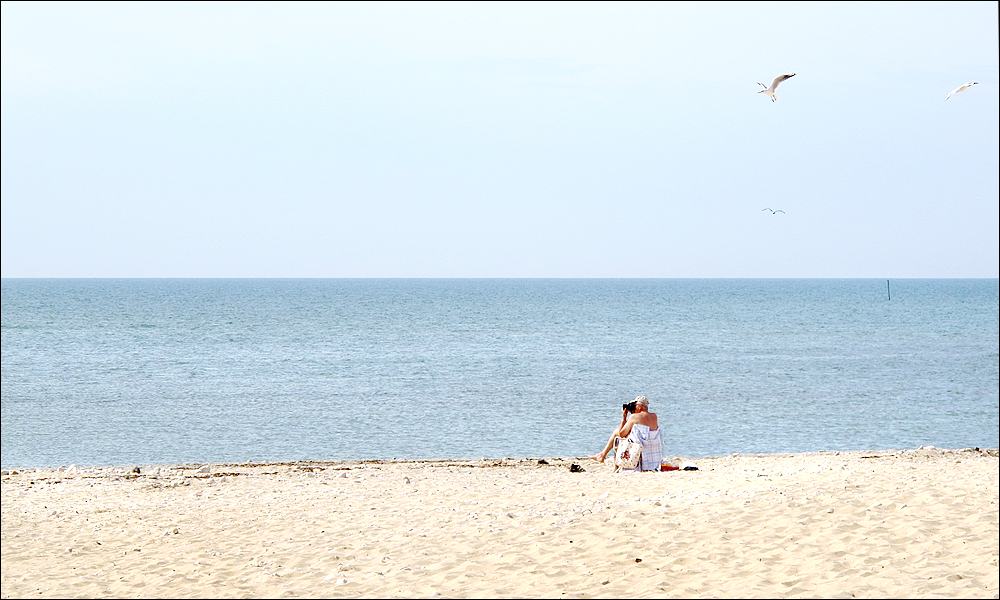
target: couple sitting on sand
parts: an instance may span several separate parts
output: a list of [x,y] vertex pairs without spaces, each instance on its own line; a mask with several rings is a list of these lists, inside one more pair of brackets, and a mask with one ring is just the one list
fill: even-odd
[[661,437],[656,413],[649,412],[649,403],[646,397],[640,395],[632,402],[623,406],[621,425],[613,431],[605,447],[601,452],[590,457],[599,462],[603,462],[608,454],[616,444],[618,439],[627,439],[641,444],[642,448],[639,465],[629,471],[661,471],[662,450]]

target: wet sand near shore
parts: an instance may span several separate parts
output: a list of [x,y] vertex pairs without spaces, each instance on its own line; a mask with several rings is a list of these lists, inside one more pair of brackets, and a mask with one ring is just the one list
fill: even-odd
[[497,597],[514,598],[735,597],[998,598],[998,452],[994,449],[928,449],[729,456],[694,459],[698,471],[614,474],[611,466],[583,458],[539,458],[438,461],[359,461],[168,465],[129,467],[6,470],[2,477],[2,556],[0,597],[19,597]]

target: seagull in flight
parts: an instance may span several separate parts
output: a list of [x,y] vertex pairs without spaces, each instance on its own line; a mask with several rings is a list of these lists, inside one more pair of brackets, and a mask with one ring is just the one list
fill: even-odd
[[778,97],[775,92],[779,84],[787,79],[796,75],[795,73],[787,73],[778,76],[773,80],[769,87],[758,81],[757,83],[765,88],[757,93],[763,93],[771,97],[771,101],[774,102]]
[[957,93],[965,90],[974,85],[978,85],[978,82],[968,82],[957,88],[953,90],[946,96],[945,100],[947,100],[953,95]]
[[770,211],[772,215],[773,214],[780,213],[784,213],[786,212],[780,209],[774,210],[770,208],[763,208],[762,211]]

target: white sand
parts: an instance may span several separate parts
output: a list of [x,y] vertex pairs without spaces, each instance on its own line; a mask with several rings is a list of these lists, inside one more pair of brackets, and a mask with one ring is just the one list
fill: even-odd
[[[619,475],[588,459],[507,460],[424,462],[362,462],[211,465],[202,473],[197,465],[144,467],[136,477],[126,469],[32,470],[4,474],[2,482],[2,597],[741,597],[998,598],[998,451],[927,450],[732,456],[695,460],[701,470]],[[579,463],[586,472],[570,472],[570,463]]]

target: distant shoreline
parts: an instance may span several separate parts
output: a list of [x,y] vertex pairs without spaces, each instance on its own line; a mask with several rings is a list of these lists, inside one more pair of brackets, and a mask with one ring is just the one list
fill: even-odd
[[[378,459],[315,459],[225,461],[208,461],[200,462],[78,466],[74,464],[70,465],[31,467],[4,467],[0,472],[4,476],[26,473],[78,474],[83,475],[132,474],[132,470],[138,468],[142,476],[158,470],[190,471],[207,467],[212,470],[227,468],[300,467],[333,468],[347,468],[366,465],[390,465],[399,464],[410,465],[479,467],[520,467],[536,465],[543,460],[547,464],[594,463],[588,456],[571,457],[537,456],[469,459],[408,459],[400,458]],[[708,461],[737,457],[756,458],[774,457],[847,456],[885,457],[926,450],[950,453],[975,453],[995,457],[1000,455],[1000,449],[975,447],[961,448],[938,448],[934,446],[921,446],[915,449],[850,450],[823,450],[806,452],[754,453],[735,453],[695,458],[678,457],[679,460]]]
[[[593,463],[588,456],[569,457],[537,456],[469,459],[406,459],[400,458],[378,459],[334,459],[250,460],[241,462],[227,461],[209,461],[199,462],[85,466],[69,465],[33,467],[4,467],[0,472],[4,476],[21,473],[69,473],[90,474],[129,473],[136,468],[140,469],[140,474],[147,474],[158,469],[186,471],[208,467],[212,469],[258,467],[312,467],[335,468],[368,465],[384,465],[401,464],[434,466],[497,467],[512,467],[538,465],[538,461],[544,461],[548,464],[575,463]],[[845,450],[823,450],[806,452],[754,453],[735,453],[695,458],[683,458],[683,460],[713,460],[738,457],[772,457],[861,455],[890,456],[913,451],[930,450],[945,452],[979,453],[989,456],[1000,456],[1000,449],[975,447],[950,449],[931,446],[922,446],[915,449]]]

